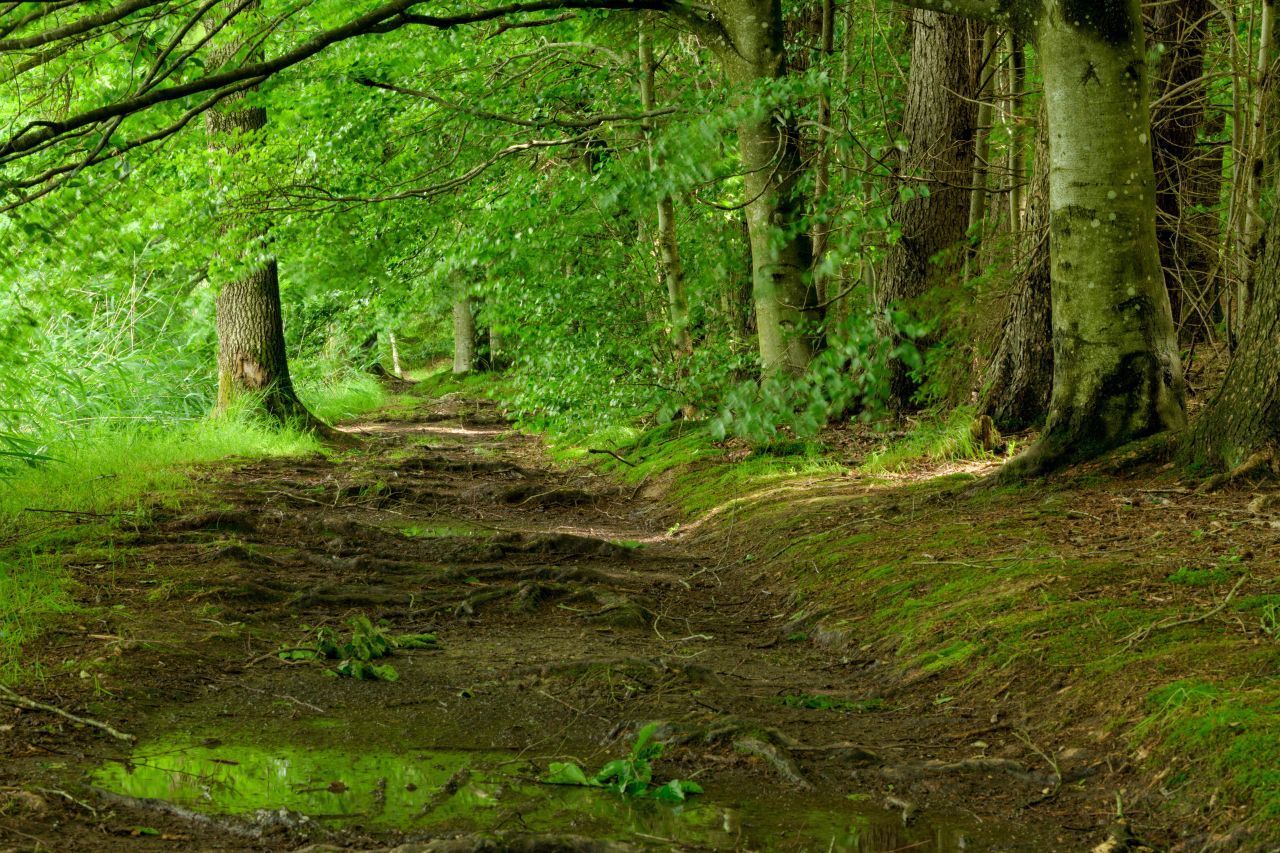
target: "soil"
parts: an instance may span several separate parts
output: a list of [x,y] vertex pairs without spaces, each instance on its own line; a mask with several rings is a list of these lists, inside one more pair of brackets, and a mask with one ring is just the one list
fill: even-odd
[[[331,821],[285,809],[220,814],[217,805],[111,791],[102,769],[146,766],[126,742],[44,711],[15,710],[0,727],[0,850],[277,849],[651,849],[1085,850],[1106,838],[1106,820],[1095,813],[1106,769],[1093,762],[1051,761],[989,721],[931,706],[932,697],[838,649],[787,641],[788,593],[745,568],[731,538],[709,533],[672,536],[679,514],[650,492],[640,494],[590,470],[553,465],[536,437],[514,432],[490,404],[446,396],[406,418],[356,424],[363,445],[337,455],[222,463],[199,471],[190,505],[147,510],[101,555],[74,567],[85,608],[29,649],[49,677],[22,687],[31,698],[108,724],[139,739],[139,753],[179,739],[315,757],[326,749],[350,756],[508,755],[524,769],[524,805],[472,825],[462,813],[441,821],[380,821],[365,809]],[[572,805],[548,818],[521,818],[551,761],[575,761],[590,770],[627,753],[640,726],[662,720],[657,778],[695,779],[707,793],[693,799],[716,826],[654,833],[651,818],[576,817]],[[383,622],[388,635],[435,633],[441,649],[400,651],[387,658],[399,680],[371,681],[330,677],[326,662],[282,660],[279,649],[306,646],[322,626],[344,634],[357,614]],[[312,780],[338,794],[367,781],[381,811],[391,771],[351,772],[351,778]],[[428,805],[462,784],[456,771],[438,791],[392,780]],[[617,797],[608,791],[590,791],[593,803]]]

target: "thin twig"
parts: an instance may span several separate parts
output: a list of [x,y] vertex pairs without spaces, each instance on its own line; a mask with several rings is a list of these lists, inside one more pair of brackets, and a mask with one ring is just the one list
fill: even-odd
[[1160,620],[1129,635],[1126,639],[1126,646],[1131,647],[1147,638],[1154,632],[1184,625],[1194,624],[1205,621],[1223,610],[1250,575],[1246,574],[1241,576],[1222,601],[1209,610],[1197,616],[1183,618],[1172,621]]
[[32,710],[48,712],[76,723],[96,728],[119,740],[132,743],[137,740],[135,736],[120,731],[103,722],[75,715],[56,707],[35,701],[20,695],[13,691],[6,685],[0,684],[0,698],[14,705]]

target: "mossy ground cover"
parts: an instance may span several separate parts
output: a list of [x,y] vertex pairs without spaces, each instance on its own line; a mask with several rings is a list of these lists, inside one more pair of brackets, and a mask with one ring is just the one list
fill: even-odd
[[1084,747],[1136,767],[1116,792],[1121,808],[1223,833],[1244,826],[1255,843],[1280,841],[1280,571],[1271,521],[1250,515],[1248,490],[1205,496],[1183,490],[1173,470],[1114,476],[1090,469],[1045,481],[992,488],[978,481],[1000,463],[965,443],[956,424],[932,422],[893,445],[851,460],[806,444],[791,456],[715,442],[694,424],[608,435],[623,461],[603,456],[598,463],[630,482],[660,480],[697,535],[728,541],[737,567],[788,582],[793,592],[792,637],[814,637],[861,654],[889,656],[900,688],[921,698],[993,708],[997,716],[1016,703],[1023,709],[1023,727],[1048,748]]

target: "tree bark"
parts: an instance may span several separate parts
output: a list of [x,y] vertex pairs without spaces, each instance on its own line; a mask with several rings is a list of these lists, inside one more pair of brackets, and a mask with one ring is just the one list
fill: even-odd
[[[665,284],[671,335],[677,356],[687,356],[693,353],[693,344],[689,326],[689,308],[684,271],[677,238],[674,199],[668,194],[663,194],[657,203],[657,228],[655,239],[658,252],[658,264],[660,284]],[[655,66],[647,23],[642,17],[639,30],[638,50],[641,69],[640,84],[642,108],[647,114],[656,108],[655,82]],[[652,139],[652,122],[646,119],[642,125],[648,148],[648,166],[651,173],[658,169]]]
[[460,375],[471,373],[476,369],[476,325],[471,297],[461,288],[452,306],[454,347],[453,374]]
[[1042,423],[1048,410],[1053,378],[1049,234],[1049,198],[1048,127],[1043,115],[1036,137],[1036,150],[1031,190],[1028,196],[1024,230],[1021,234],[1013,295],[1009,302],[997,350],[986,371],[978,413],[989,415],[1001,432],[1015,432]]
[[1187,448],[1190,460],[1225,470],[1234,469],[1257,451],[1275,451],[1280,445],[1280,383],[1275,382],[1280,360],[1280,217],[1273,217],[1264,235],[1262,254],[1255,266],[1255,301],[1241,331],[1240,337],[1221,388],[1193,426]]
[[[753,293],[762,370],[767,374],[800,374],[813,356],[813,335],[820,319],[811,279],[812,249],[810,235],[801,226],[806,201],[798,186],[802,168],[796,119],[773,112],[749,115],[738,125],[753,273]],[[741,96],[762,81],[782,79],[786,73],[780,0],[723,0],[724,28],[730,43],[717,50],[729,80]]]
[[[961,273],[964,261],[963,244],[969,222],[970,191],[973,175],[977,82],[971,47],[971,25],[965,20],[929,11],[916,11],[912,24],[913,38],[908,88],[903,123],[906,149],[900,169],[901,192],[893,205],[891,217],[901,230],[900,238],[888,249],[876,301],[881,312],[894,308],[910,311],[924,294],[953,280]],[[890,407],[904,411],[914,408],[917,383],[904,363],[893,361],[890,367]],[[886,327],[884,337],[896,342],[897,331]],[[932,341],[919,341],[925,347]]]
[[1054,383],[1049,415],[1039,443],[1012,464],[1011,473],[1039,471],[1097,455],[1121,444],[1185,424],[1183,379],[1168,297],[1163,280],[1155,231],[1155,180],[1152,162],[1146,66],[1138,0],[1053,0],[1037,22],[1038,45],[1043,65],[1049,126]]

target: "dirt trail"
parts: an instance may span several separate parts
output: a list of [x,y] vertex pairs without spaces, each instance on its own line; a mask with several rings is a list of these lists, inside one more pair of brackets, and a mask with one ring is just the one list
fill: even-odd
[[[1089,839],[1027,807],[1058,793],[1060,767],[986,751],[980,727],[959,732],[956,717],[897,710],[872,661],[837,657],[786,637],[784,592],[759,586],[726,546],[666,535],[676,519],[669,510],[584,469],[564,470],[548,463],[536,438],[514,433],[490,405],[445,397],[406,420],[361,424],[365,447],[338,457],[270,460],[219,466],[199,476],[209,505],[154,512],[110,547],[115,556],[78,567],[95,609],[33,650],[46,664],[87,660],[82,676],[50,678],[38,698],[103,719],[142,738],[135,754],[95,732],[40,713],[23,713],[1,728],[0,849],[382,849],[404,844],[404,850],[545,849],[1019,850],[1081,849]],[[590,770],[626,753],[638,728],[659,719],[667,751],[654,767],[658,778],[696,779],[707,792],[682,806],[624,802],[611,793],[537,785],[550,761],[573,760]],[[436,632],[442,648],[393,654],[397,682],[331,678],[320,664],[283,662],[275,651],[304,644],[320,625],[343,632],[354,614],[385,621],[391,634]]]

